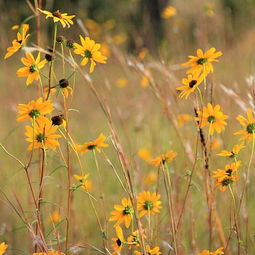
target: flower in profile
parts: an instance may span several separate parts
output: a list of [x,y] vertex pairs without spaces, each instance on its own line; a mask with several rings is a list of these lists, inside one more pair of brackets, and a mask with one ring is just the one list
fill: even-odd
[[161,14],[161,17],[164,19],[168,19],[176,15],[177,12],[175,8],[171,6],[166,6],[168,7],[165,7]]
[[128,228],[129,228],[130,225],[132,220],[132,215],[134,211],[133,208],[132,204],[130,199],[126,198],[122,198],[121,203],[121,205],[114,205],[114,208],[115,210],[111,212],[111,216],[112,215],[109,219],[109,221],[116,221],[115,226],[125,223],[125,227]]
[[149,191],[145,191],[138,194],[137,203],[137,209],[140,211],[139,216],[141,217],[145,215],[153,215],[156,213],[160,213],[161,206],[160,195],[155,192],[151,194]]
[[177,123],[179,127],[183,127],[185,124],[191,120],[191,115],[187,114],[178,114],[177,117]]
[[25,45],[28,37],[29,37],[29,33],[28,35],[27,33],[29,29],[29,25],[27,24],[23,24],[19,27],[19,31],[17,33],[17,37],[16,39],[12,41],[12,46],[8,47],[7,49],[7,53],[5,54],[4,59],[5,59],[11,56],[15,53]]
[[184,66],[188,66],[192,67],[187,71],[187,73],[191,73],[196,72],[203,73],[206,75],[209,73],[213,72],[213,67],[212,63],[214,62],[218,62],[218,57],[222,56],[222,52],[218,51],[217,53],[215,48],[208,49],[205,53],[200,49],[197,50],[197,56],[189,56],[190,60],[182,64]]
[[61,213],[60,215],[59,211],[53,211],[50,216],[50,218],[51,222],[56,223],[60,222],[62,218]]
[[99,147],[108,147],[108,144],[104,143],[104,142],[106,139],[106,137],[101,133],[97,139],[93,141],[87,142],[86,142],[82,145],[76,145],[76,148],[77,152],[82,152],[84,153],[95,149],[99,152],[101,152],[101,148]]
[[228,185],[229,185],[238,180],[239,176],[237,173],[238,169],[241,164],[241,161],[236,161],[238,162],[233,162],[235,163],[225,165],[225,170],[219,169],[218,169],[215,171],[213,171],[213,178],[216,178],[216,185],[221,187],[218,188],[222,191],[225,191]]
[[34,119],[39,120],[40,118],[44,118],[44,115],[51,113],[53,110],[53,104],[49,101],[43,101],[43,99],[41,97],[36,100],[33,100],[31,101],[27,104],[18,104],[17,107],[19,116],[17,117],[16,121],[20,122],[21,121],[30,120]]
[[74,53],[75,53],[82,56],[83,57],[81,63],[82,66],[85,66],[90,60],[90,72],[91,74],[94,70],[95,65],[96,67],[96,62],[102,63],[106,63],[107,57],[106,57],[99,51],[101,46],[99,43],[94,43],[96,42],[88,37],[82,38],[84,37],[80,36],[81,45],[77,43],[74,43],[74,47],[75,47]]
[[220,105],[216,105],[214,108],[209,102],[207,105],[207,107],[203,107],[203,109],[202,111],[198,111],[198,117],[194,118],[199,122],[200,127],[202,128],[206,126],[209,126],[209,134],[212,135],[214,134],[214,130],[215,131],[218,133],[222,132],[227,124],[227,122],[225,121],[228,117],[227,115],[223,114],[224,113],[220,111]]
[[188,74],[187,77],[182,79],[182,84],[185,86],[180,86],[176,88],[176,90],[181,91],[179,95],[180,99],[181,98],[185,97],[183,98],[187,99],[191,93],[195,91],[195,90],[201,83],[204,79],[205,76],[203,72],[200,76],[200,73],[198,72],[193,72],[195,73]]
[[154,182],[155,184],[158,178],[157,173],[154,172],[156,171],[152,171],[144,178],[143,183],[144,185],[149,187],[150,186],[154,184]]
[[18,69],[17,73],[18,77],[27,77],[26,84],[27,85],[31,84],[34,80],[39,80],[40,73],[40,69],[42,69],[47,62],[47,60],[45,59],[41,61],[40,58],[40,51],[38,54],[36,60],[34,57],[31,53],[27,52],[26,54],[26,58],[21,58],[22,63],[26,66],[19,69]]
[[247,112],[247,119],[241,115],[238,115],[236,119],[238,120],[240,124],[245,128],[234,133],[234,135],[242,135],[240,139],[241,140],[246,140],[249,142],[251,142],[255,133],[255,119],[254,117],[251,109],[248,109]]
[[51,18],[53,19],[54,23],[56,22],[60,22],[65,29],[66,25],[69,29],[70,25],[73,25],[73,21],[71,20],[76,16],[74,15],[69,15],[66,13],[62,13],[58,10],[54,12],[50,12],[45,10],[42,10],[38,8],[38,10],[42,13],[46,15],[46,19]]
[[[135,231],[133,231],[131,235],[127,238],[127,243],[129,244],[129,248],[130,250],[133,246],[138,247],[140,246],[140,242],[139,231],[137,230]],[[143,234],[144,230],[142,228],[142,236],[145,238],[146,237],[144,233]]]
[[219,247],[216,251],[212,252],[208,251],[210,250],[204,250],[200,253],[196,254],[199,255],[223,255],[224,254],[223,249],[225,248],[222,247],[220,249]]
[[112,246],[114,248],[114,252],[111,254],[115,255],[113,254],[118,254],[120,253],[123,246],[125,242],[123,232],[120,226],[119,225],[115,227],[116,234],[117,236],[116,238],[112,238],[113,243]]
[[78,175],[74,174],[76,175],[73,175],[74,178],[79,181],[79,186],[83,187],[81,188],[88,192],[90,192],[92,188],[92,184],[90,180],[88,180],[88,178],[90,174],[86,174],[82,176]]
[[32,143],[28,146],[28,150],[30,150],[38,148],[48,149],[49,148],[55,150],[58,145],[59,147],[59,142],[57,141],[61,136],[55,133],[58,128],[58,126],[54,125],[52,125],[52,121],[48,120],[47,118],[40,119],[40,121],[36,122],[35,122],[33,127],[29,126],[25,126],[26,132],[25,131],[26,138],[27,136],[26,141]]
[[3,255],[8,247],[9,246],[5,243],[3,242],[1,243],[0,244],[0,255]]
[[216,155],[220,156],[234,158],[236,158],[241,149],[245,148],[244,143],[242,143],[240,144],[234,145],[231,151],[226,150],[222,150],[221,152]]
[[165,164],[165,163],[173,161],[173,160],[177,155],[177,153],[175,151],[171,150],[167,151],[166,153],[162,154],[154,159],[153,158],[150,162],[151,165],[156,166],[160,166]]
[[[154,255],[158,255],[163,254],[160,252],[160,248],[157,246],[151,249],[149,245],[146,245],[145,247],[147,254]],[[142,253],[138,251],[134,251],[134,255],[142,255]]]

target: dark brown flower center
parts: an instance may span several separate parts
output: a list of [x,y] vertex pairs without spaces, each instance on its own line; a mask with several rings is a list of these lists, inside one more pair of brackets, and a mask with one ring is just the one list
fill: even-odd
[[247,132],[251,134],[255,132],[255,123],[251,123],[253,124],[249,124],[246,128]]
[[122,244],[121,240],[119,238],[116,240],[116,244],[120,247]]
[[58,126],[62,124],[63,124],[64,115],[62,113],[61,115],[57,115],[52,117],[51,119],[52,121],[52,125],[57,125]]
[[230,179],[225,179],[221,182],[222,186],[227,186],[233,183],[234,182]]
[[45,140],[45,135],[41,133],[36,136],[36,140],[41,143]]
[[91,58],[92,56],[92,55],[91,51],[87,50],[85,50],[84,55],[86,58]]
[[191,80],[189,83],[189,87],[192,88],[197,84],[197,80]]
[[36,65],[31,65],[29,68],[29,72],[32,73],[36,72]]
[[40,111],[36,109],[34,109],[30,111],[29,115],[31,118],[35,118],[39,116],[40,116]]
[[55,17],[59,18],[59,20],[62,16],[61,17],[61,12],[58,10],[54,12],[51,14]]
[[97,146],[95,144],[91,144],[93,145],[88,145],[87,148],[88,150],[92,150]]
[[59,85],[61,88],[65,88],[69,86],[69,83],[67,79],[62,79],[59,81]]
[[232,175],[233,170],[231,169],[227,169],[229,170],[226,170],[227,175],[230,176]]
[[197,64],[202,65],[206,63],[207,62],[207,58],[201,58],[197,60]]
[[145,210],[149,210],[153,209],[153,202],[149,200],[146,200],[144,204],[144,208]]
[[211,117],[210,115],[207,119],[209,123],[211,123],[215,122],[215,117],[211,115]]
[[123,215],[127,215],[132,213],[132,206],[126,206],[123,211]]

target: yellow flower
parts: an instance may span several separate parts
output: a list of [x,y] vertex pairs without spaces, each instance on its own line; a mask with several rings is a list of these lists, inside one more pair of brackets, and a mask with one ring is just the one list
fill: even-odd
[[166,8],[162,11],[161,16],[163,19],[168,19],[176,15],[177,11],[175,10],[177,9],[171,6],[166,6],[168,7],[164,7]]
[[153,215],[156,213],[160,213],[161,205],[161,201],[159,201],[160,197],[160,194],[156,194],[156,192],[152,193],[152,195],[149,191],[145,191],[138,194],[137,203],[137,209],[140,211],[139,216],[141,217],[145,215]]
[[181,83],[185,85],[183,86],[178,87],[175,89],[182,92],[179,95],[180,98],[186,97],[184,98],[187,99],[191,93],[195,91],[195,90],[201,83],[204,80],[205,76],[203,72],[200,76],[200,74],[199,72],[195,72],[191,74],[189,74],[188,73],[187,78],[183,78]]
[[33,253],[33,255],[65,255],[65,254],[59,251],[54,250],[50,250],[47,252],[43,252]]
[[8,245],[3,242],[0,244],[0,255],[3,255],[8,247]]
[[118,87],[123,88],[127,86],[128,82],[126,78],[122,77],[118,79],[117,82],[116,81]]
[[102,43],[101,46],[100,50],[102,54],[108,58],[108,56],[109,58],[111,54],[111,50],[108,44],[104,43]]
[[[129,244],[129,248],[130,250],[133,246],[138,247],[140,246],[140,242],[139,231],[137,230],[135,231],[133,231],[131,235],[127,238],[127,243]],[[144,233],[143,235],[144,230],[142,230],[142,236],[145,238],[146,237]]]
[[127,35],[124,33],[120,33],[114,36],[113,37],[113,41],[116,45],[120,45],[124,43],[127,39]]
[[91,74],[94,70],[95,65],[96,67],[96,62],[102,63],[106,63],[106,61],[107,57],[103,56],[101,52],[99,50],[101,46],[99,43],[94,43],[96,42],[88,37],[82,38],[84,37],[80,36],[81,45],[77,43],[74,43],[74,47],[75,47],[74,53],[75,53],[82,56],[83,58],[81,62],[82,67],[83,66],[87,64],[90,59],[91,64],[90,65],[90,72]]
[[92,184],[91,181],[87,180],[87,178],[88,178],[90,174],[85,174],[84,176],[74,175],[72,176],[77,180],[78,180],[80,184],[79,184],[82,188],[88,192],[90,192],[92,188]]
[[251,142],[253,140],[253,136],[255,133],[255,119],[254,117],[251,109],[248,109],[247,112],[247,119],[241,115],[238,115],[236,119],[238,120],[240,124],[245,128],[234,133],[234,135],[242,135],[240,139],[241,140],[246,140],[249,142]]
[[210,2],[206,2],[208,3],[205,3],[204,8],[204,10],[207,16],[212,17],[215,15],[214,8],[214,3]]
[[56,22],[60,22],[65,29],[66,25],[69,29],[70,25],[73,25],[73,21],[71,20],[76,16],[74,15],[68,16],[68,14],[66,13],[62,13],[58,10],[54,12],[50,12],[45,10],[42,10],[38,8],[38,10],[42,13],[46,15],[46,19],[51,18],[53,19],[54,23]]
[[148,54],[148,49],[146,48],[142,48],[138,53],[138,57],[140,60],[144,60],[145,58]]
[[12,42],[12,46],[8,47],[7,49],[7,53],[5,55],[4,59],[5,59],[11,56],[24,46],[30,34],[27,34],[27,32],[29,29],[29,25],[27,24],[22,24],[19,28],[19,30],[17,34],[17,39],[13,40]]
[[143,87],[148,87],[149,85],[149,80],[145,75],[141,77],[143,78],[140,79],[140,86]]
[[219,169],[218,169],[215,171],[213,171],[213,178],[216,178],[216,185],[221,187],[218,188],[222,191],[225,191],[228,185],[229,185],[238,180],[239,176],[237,173],[238,169],[241,164],[241,161],[236,161],[238,162],[233,162],[235,163],[225,165],[225,170]]
[[111,212],[111,216],[112,215],[109,219],[109,221],[116,221],[115,225],[113,226],[121,225],[119,224],[125,223],[125,227],[128,228],[129,228],[130,225],[132,220],[133,209],[132,205],[131,200],[126,198],[122,198],[121,203],[123,204],[119,205],[114,205],[114,208],[115,210]]
[[114,19],[111,19],[107,20],[107,21],[103,23],[103,28],[108,31],[112,29],[116,26],[116,23]]
[[171,162],[177,155],[177,153],[175,151],[171,150],[169,151],[164,154],[162,154],[154,159],[150,161],[150,164],[154,166],[158,166],[163,165],[167,162]]
[[54,223],[56,223],[60,222],[62,218],[61,214],[57,211],[53,211],[50,216],[50,220]]
[[41,69],[42,69],[47,62],[47,60],[45,59],[41,61],[40,58],[40,53],[38,53],[36,60],[31,53],[26,53],[26,58],[21,58],[22,63],[26,66],[19,69],[18,69],[17,73],[18,77],[28,77],[26,81],[26,85],[32,84],[31,83],[35,80],[39,80],[40,70]]
[[[149,245],[147,245],[145,246],[147,254],[154,255],[158,255],[163,254],[160,252],[160,248],[157,246],[152,249],[151,249]],[[134,251],[134,255],[142,255],[142,253],[138,251]]]
[[114,252],[111,254],[115,255],[113,254],[118,254],[120,253],[122,248],[125,241],[124,239],[123,232],[120,226],[116,226],[115,229],[117,237],[118,238],[112,238],[113,243],[112,246],[114,248]]
[[189,56],[190,60],[182,64],[184,66],[188,66],[192,67],[186,72],[189,73],[197,72],[202,73],[202,72],[206,75],[211,72],[213,72],[213,67],[212,62],[218,62],[217,58],[221,56],[222,54],[222,52],[218,51],[217,53],[215,48],[212,48],[205,52],[205,53],[200,49],[197,50],[197,56]]
[[66,121],[64,115],[65,114],[58,114],[60,115],[56,115],[52,117],[51,116],[52,125],[61,126],[63,126],[65,129],[66,125]]
[[218,150],[221,144],[219,139],[213,139],[212,141],[208,143],[208,148],[214,150]]
[[157,180],[157,176],[158,177],[156,173],[154,172],[156,171],[151,171],[145,178],[143,181],[144,185],[149,187],[150,186],[154,184]]
[[191,115],[187,114],[178,114],[177,117],[177,123],[179,127],[183,127],[185,124],[191,120]]
[[139,149],[138,154],[138,156],[142,159],[147,162],[150,162],[152,157],[151,158],[151,153],[148,149],[144,148],[140,148],[142,149]]
[[98,36],[99,36],[101,32],[101,28],[99,24],[95,21],[92,19],[86,19],[85,22],[85,26],[88,30],[90,35],[94,38],[98,38]]
[[234,145],[231,151],[226,150],[222,150],[221,152],[216,155],[220,156],[233,158],[237,158],[236,157],[241,149],[245,148],[244,143],[239,144],[241,145],[236,144],[238,145]]
[[106,137],[101,133],[97,139],[93,141],[87,142],[86,142],[82,145],[76,145],[76,149],[78,152],[82,152],[84,153],[88,151],[96,149],[99,152],[101,152],[101,148],[99,147],[108,147],[108,144],[104,143],[104,142],[106,139]]
[[25,127],[26,131],[25,135],[27,136],[26,141],[27,141],[31,143],[28,148],[28,150],[30,150],[38,148],[46,148],[44,149],[50,148],[54,150],[55,150],[58,145],[59,147],[59,142],[56,140],[61,137],[60,135],[56,134],[55,133],[58,128],[58,126],[54,125],[52,125],[52,121],[51,121],[46,118],[44,118],[37,122],[35,122],[34,127],[28,126]]
[[196,254],[199,255],[223,255],[224,254],[223,249],[225,248],[222,247],[213,252],[208,251],[210,250],[205,250],[200,253]]
[[223,114],[224,113],[220,111],[220,105],[217,105],[214,107],[209,103],[208,102],[207,107],[203,107],[203,111],[198,111],[198,117],[194,118],[201,124],[201,128],[206,127],[204,126],[209,126],[209,134],[211,135],[215,134],[214,133],[215,130],[218,134],[219,133],[224,130],[227,123],[225,120],[229,117],[228,116]]
[[22,121],[29,120],[33,119],[33,118],[38,120],[43,117],[44,119],[44,115],[51,113],[53,110],[53,104],[49,101],[43,101],[43,99],[41,97],[36,100],[34,100],[30,101],[28,104],[21,104],[17,105],[18,112],[19,116],[17,117],[16,121]]

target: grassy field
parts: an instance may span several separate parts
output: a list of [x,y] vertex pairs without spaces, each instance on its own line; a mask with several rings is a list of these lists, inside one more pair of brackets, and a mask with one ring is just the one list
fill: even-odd
[[[17,30],[10,30],[13,25],[19,24],[33,13],[25,1],[21,1],[19,11],[9,4],[3,4],[2,28],[1,49],[1,77],[0,152],[0,255],[4,252],[3,243],[9,244],[5,254],[56,254],[62,252],[66,254],[173,254],[180,255],[255,254],[254,187],[254,173],[255,119],[250,116],[249,122],[242,126],[236,118],[239,114],[246,118],[248,108],[254,113],[254,14],[255,7],[252,1],[238,5],[240,1],[230,1],[236,7],[231,9],[225,1],[202,1],[172,1],[162,7],[161,18],[163,37],[157,45],[153,44],[153,30],[148,30],[148,20],[134,28],[127,18],[131,16],[139,18],[138,8],[140,1],[121,1],[114,9],[111,20],[111,11],[99,6],[92,16],[82,4],[74,6],[66,0],[61,11],[75,16],[70,28],[63,28],[60,22],[53,23],[52,17],[45,19],[45,14],[37,10],[34,14],[40,17],[40,30],[36,24],[38,18],[34,17],[23,23],[29,24],[29,37],[15,54],[4,60],[6,50],[24,29],[21,25]],[[205,64],[195,64],[201,69],[199,75],[204,75],[200,85],[185,100],[176,89],[181,86],[189,68],[180,64],[188,61],[188,56],[196,56],[197,49],[208,50],[214,47],[223,53],[213,64],[214,72],[205,72]],[[33,147],[34,143],[26,141],[25,127],[30,126],[34,133],[44,120],[64,114],[64,125],[54,126],[59,144],[47,148],[47,133],[42,134],[41,140],[36,136],[38,147],[27,151],[29,144]],[[81,60],[94,58],[85,49],[83,57],[77,53],[77,45],[72,48],[66,47],[66,40],[72,39],[80,45],[79,35],[88,36],[102,47],[98,51],[108,59],[100,61],[95,57],[97,64],[93,72],[89,72],[90,62],[82,67]],[[38,72],[39,79],[26,86],[26,78],[17,77],[16,71],[25,65],[20,60],[29,51],[34,57],[41,51],[41,62],[54,44],[53,61],[46,61],[40,70],[36,62],[31,73],[31,62],[28,76]],[[194,120],[199,110],[202,116],[208,103],[221,106],[221,111],[228,116],[227,125],[210,136],[209,129],[217,120],[217,115],[203,127],[201,118]],[[18,113],[17,104],[26,104],[41,97],[46,104],[50,100],[55,109],[32,119],[30,110],[25,121],[17,122]],[[129,198],[131,213],[123,211],[119,217],[131,217],[130,227],[109,220],[117,205],[121,205],[122,198]],[[244,146],[235,157],[223,157],[216,155],[223,150],[231,151],[236,144]],[[158,204],[152,198],[140,199],[143,191],[155,192],[162,203]],[[60,79],[69,79],[69,96],[65,97],[59,83]],[[225,175],[217,185],[214,177],[216,169],[223,169]],[[234,165],[225,168],[225,164],[236,164],[240,159],[241,163],[236,172],[226,172]],[[102,147],[96,140],[100,133],[104,134],[107,147]],[[242,129],[250,138],[243,141],[234,132]],[[63,35],[66,39],[60,44],[53,35],[57,26],[57,36]],[[137,229],[139,239],[134,241],[127,238]],[[86,180],[79,180],[74,175],[82,175],[89,174]],[[169,151],[177,154],[172,158],[164,155]],[[42,90],[51,86],[49,97]],[[16,20],[8,16],[8,10],[17,16]],[[92,145],[77,146],[93,140]],[[168,8],[169,16],[164,17],[163,12]],[[56,11],[47,6],[42,10]],[[141,211],[145,211],[147,215],[141,216]],[[55,18],[64,18],[55,13]],[[160,210],[153,211],[158,205]],[[223,192],[219,187],[227,188]],[[124,238],[120,233],[123,229]],[[139,208],[141,202],[145,203]]]

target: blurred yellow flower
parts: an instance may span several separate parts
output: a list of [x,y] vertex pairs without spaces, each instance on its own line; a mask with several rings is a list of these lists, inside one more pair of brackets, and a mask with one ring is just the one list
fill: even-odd
[[207,107],[203,107],[203,109],[202,111],[198,111],[198,117],[194,118],[198,121],[199,121],[199,126],[201,123],[201,128],[206,127],[204,126],[209,126],[209,134],[212,135],[214,134],[214,130],[215,131],[218,133],[222,132],[227,124],[227,122],[225,121],[228,117],[227,115],[223,114],[224,113],[220,111],[220,105],[216,105],[214,108],[209,102],[207,105]]
[[214,139],[209,143],[208,144],[208,148],[212,149],[213,150],[218,150],[220,146],[221,145],[220,140],[215,138],[216,139]]
[[128,80],[124,77],[122,77],[118,79],[117,82],[116,81],[118,87],[123,88],[127,86],[128,82]]
[[209,73],[213,72],[213,67],[212,63],[214,62],[218,62],[218,57],[222,56],[222,52],[220,51],[216,52],[216,48],[212,48],[208,50],[205,53],[200,49],[197,50],[197,56],[189,56],[190,60],[182,64],[184,66],[188,66],[191,68],[186,72],[189,73],[195,73],[193,72],[203,73],[206,75]]
[[167,162],[169,162],[173,161],[173,160],[177,155],[177,153],[175,151],[171,150],[167,151],[166,153],[162,154],[154,159],[153,158],[150,162],[151,165],[155,166],[159,166],[163,165]]
[[138,53],[138,57],[140,60],[144,60],[144,59],[148,54],[148,49],[146,48],[142,48]]
[[50,220],[54,223],[56,223],[60,222],[62,218],[61,214],[57,211],[53,211],[50,216]]
[[[147,245],[145,246],[147,254],[154,255],[158,255],[163,254],[160,252],[160,248],[157,246],[151,249],[149,245]],[[138,251],[134,251],[134,255],[142,255],[142,253]]]
[[21,62],[26,66],[19,69],[18,69],[17,73],[18,77],[27,77],[26,84],[27,85],[31,84],[34,80],[39,80],[40,76],[40,69],[42,69],[45,65],[47,62],[47,60],[45,59],[41,61],[40,58],[40,51],[38,54],[36,60],[32,54],[27,52],[26,54],[26,58],[21,58]]
[[222,247],[213,252],[208,251],[210,250],[205,250],[200,253],[196,254],[199,255],[223,255],[224,254],[223,249],[225,248]]
[[183,127],[185,124],[191,120],[191,115],[187,114],[178,114],[177,117],[177,123],[179,127]]
[[94,70],[95,65],[96,67],[96,62],[102,63],[106,63],[107,57],[103,56],[101,52],[99,50],[101,46],[99,43],[95,43],[95,41],[90,39],[89,37],[82,38],[84,37],[80,36],[81,45],[77,43],[74,43],[74,47],[75,47],[74,53],[82,56],[83,57],[81,63],[82,66],[86,65],[88,62],[89,61],[91,62],[90,67],[90,72],[91,74]]
[[3,242],[1,243],[0,244],[0,255],[3,255],[8,247],[9,246],[5,243]]
[[121,45],[121,44],[125,43],[125,42],[127,39],[127,37],[125,33],[120,33],[114,36],[113,37],[113,42],[117,45]]
[[148,87],[149,85],[149,80],[145,75],[141,77],[143,78],[140,79],[140,86],[143,87]]
[[88,192],[91,192],[92,190],[92,183],[91,181],[86,178],[88,178],[90,174],[85,174],[84,176],[80,176],[75,174],[76,175],[73,175],[75,179],[79,181],[79,185],[85,190]]
[[155,182],[156,184],[157,178],[157,173],[154,172],[156,171],[151,171],[144,179],[143,181],[144,185],[148,187],[154,184]]
[[115,27],[116,23],[114,19],[109,19],[111,20],[107,20],[107,21],[103,23],[103,28],[107,31],[113,29]]
[[53,110],[53,104],[49,101],[43,101],[43,99],[41,97],[36,100],[33,100],[31,101],[27,104],[21,104],[17,105],[18,112],[19,116],[17,117],[16,121],[22,121],[29,120],[33,119],[33,118],[38,120],[41,118],[45,118],[44,115],[51,113]]
[[89,30],[89,34],[94,38],[96,38],[100,35],[101,31],[101,27],[100,26],[97,22],[92,19],[86,19],[85,22],[85,27]]
[[111,50],[108,44],[104,43],[102,43],[101,46],[101,53],[108,58],[108,56],[109,58],[111,54]]
[[106,139],[106,137],[101,133],[97,139],[93,141],[87,142],[86,142],[82,145],[76,145],[76,148],[77,152],[81,152],[84,153],[95,149],[99,152],[101,152],[101,148],[99,147],[108,147],[108,144],[104,143],[104,142]]
[[151,162],[152,155],[151,157],[151,153],[148,149],[144,148],[140,148],[142,149],[139,149],[138,154],[139,157],[145,161],[149,162],[150,160]]
[[12,46],[8,47],[7,49],[7,53],[5,55],[4,59],[5,59],[11,56],[24,46],[27,40],[27,38],[31,35],[27,33],[29,29],[29,25],[27,24],[23,24],[20,26],[15,25],[17,26],[12,27],[12,29],[18,29],[19,27],[19,30],[17,34],[17,39],[13,40],[12,42]]
[[215,16],[214,7],[214,3],[210,2],[206,2],[208,3],[205,3],[204,8],[204,10],[207,16],[211,17]]
[[53,250],[48,250],[48,252],[43,252],[33,253],[33,255],[65,255],[65,254],[59,251]]
[[176,15],[177,11],[175,10],[177,9],[171,6],[166,6],[168,7],[165,7],[161,14],[161,17],[164,19],[168,19]]
[[71,20],[76,16],[74,15],[70,15],[70,16],[66,13],[62,13],[58,10],[53,12],[45,11],[47,10],[42,10],[38,8],[38,10],[42,13],[46,15],[46,19],[51,18],[53,19],[54,23],[56,22],[60,22],[65,29],[66,25],[69,29],[70,25],[73,25],[73,21]]

